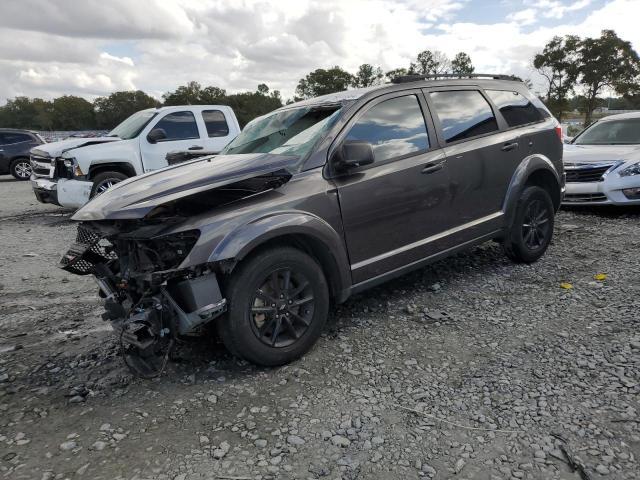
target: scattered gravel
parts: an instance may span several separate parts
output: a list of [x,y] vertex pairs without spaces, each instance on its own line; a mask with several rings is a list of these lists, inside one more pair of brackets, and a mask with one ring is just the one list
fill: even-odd
[[249,479],[457,478],[462,479],[580,479],[569,464],[585,470],[591,479],[635,479],[640,471],[640,337],[638,309],[640,305],[640,209],[562,211],[557,218],[557,234],[545,258],[533,265],[514,265],[507,260],[492,242],[369,291],[332,310],[332,322],[314,350],[294,364],[275,369],[258,368],[230,357],[214,338],[185,341],[162,377],[151,382],[133,378],[122,364],[110,327],[100,320],[101,308],[92,279],[68,275],[53,266],[75,233],[65,211],[34,204],[28,183],[0,180],[0,205],[12,205],[0,216],[0,477],[18,479],[110,478],[180,480],[228,478]]

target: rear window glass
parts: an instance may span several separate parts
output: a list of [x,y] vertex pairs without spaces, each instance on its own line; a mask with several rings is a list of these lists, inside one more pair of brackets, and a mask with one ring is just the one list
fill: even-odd
[[229,128],[226,119],[224,115],[221,111],[217,110],[206,110],[202,112],[202,116],[206,126],[207,132],[209,137],[223,137],[229,135]]
[[486,93],[499,110],[509,126],[513,127],[541,121],[543,118],[538,109],[529,99],[517,92],[513,91],[485,90]]
[[453,142],[489,133],[499,129],[491,107],[479,91],[470,90],[462,91],[447,91],[430,93],[430,97],[433,103],[443,131],[446,143]]
[[373,106],[359,118],[350,131],[346,140],[354,140],[365,141],[371,144],[373,149],[375,162],[380,162],[410,154],[426,151],[429,147],[429,142],[424,118],[418,101],[415,94],[386,100]]

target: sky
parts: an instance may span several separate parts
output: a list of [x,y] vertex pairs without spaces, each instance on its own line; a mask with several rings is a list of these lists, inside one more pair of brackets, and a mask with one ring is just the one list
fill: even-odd
[[0,0],[0,103],[19,95],[49,99],[65,94],[82,96],[90,100],[120,90],[140,89],[160,99],[162,94],[192,80],[233,92],[255,90],[260,82],[280,91],[285,99],[293,96],[298,80],[314,69],[338,65],[353,73],[362,62],[381,66],[384,71],[407,66],[422,49],[440,50],[452,58],[459,50],[468,53],[479,73],[506,73],[532,79],[537,88],[543,84],[531,66],[532,58],[555,35],[598,36],[602,29],[613,29],[640,51],[640,0],[276,0]]

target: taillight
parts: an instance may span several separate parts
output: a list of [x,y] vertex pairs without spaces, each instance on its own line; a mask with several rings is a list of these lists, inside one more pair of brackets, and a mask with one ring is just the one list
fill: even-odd
[[561,141],[563,140],[563,136],[562,127],[560,126],[556,126],[555,129],[555,131],[558,137]]

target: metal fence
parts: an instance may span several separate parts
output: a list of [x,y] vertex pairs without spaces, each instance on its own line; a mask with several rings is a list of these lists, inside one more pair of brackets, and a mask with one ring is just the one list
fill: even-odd
[[76,137],[89,138],[101,136],[105,135],[109,132],[106,130],[85,130],[81,131],[34,131],[38,134],[48,143],[63,140],[70,137]]

